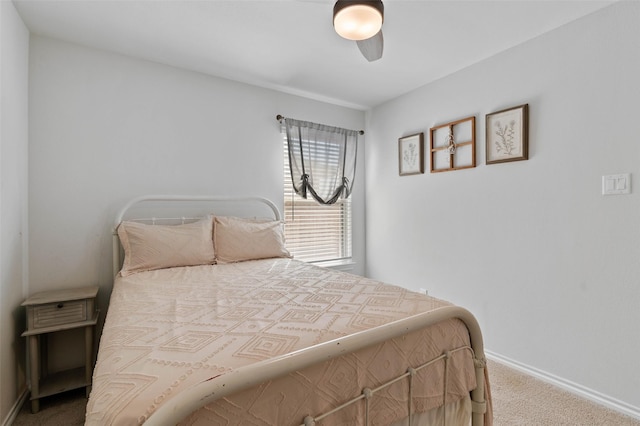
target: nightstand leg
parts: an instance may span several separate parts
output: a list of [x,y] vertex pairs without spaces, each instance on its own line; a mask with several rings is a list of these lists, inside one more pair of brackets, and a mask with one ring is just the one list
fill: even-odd
[[85,381],[90,384],[86,388],[85,393],[87,398],[89,397],[91,390],[92,377],[93,365],[93,325],[85,327]]
[[32,413],[37,413],[39,410],[39,401],[38,397],[39,393],[40,361],[39,338],[38,334],[37,335],[29,336],[29,346],[31,390],[31,409]]
[[31,401],[31,410],[32,414],[35,414],[39,412],[39,399],[34,399],[32,400]]
[[40,380],[44,380],[48,375],[48,362],[49,358],[48,351],[48,341],[49,339],[47,334],[40,334],[39,337],[40,352],[40,356],[39,369],[40,367],[39,376]]

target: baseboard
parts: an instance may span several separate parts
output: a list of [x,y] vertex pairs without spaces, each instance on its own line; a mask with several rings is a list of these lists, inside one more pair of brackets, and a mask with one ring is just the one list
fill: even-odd
[[485,350],[485,355],[490,359],[526,374],[563,389],[569,392],[577,395],[618,412],[636,419],[640,421],[640,407],[636,407],[583,386],[541,370],[519,362],[491,351]]
[[29,390],[25,389],[17,400],[12,407],[6,418],[2,421],[2,426],[10,426],[14,423],[17,416],[29,395]]

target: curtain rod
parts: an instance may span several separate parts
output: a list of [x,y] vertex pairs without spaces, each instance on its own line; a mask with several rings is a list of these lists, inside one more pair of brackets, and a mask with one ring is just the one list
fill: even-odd
[[[279,114],[276,117],[277,121],[280,122],[285,119],[285,117]],[[359,130],[358,132],[360,135],[364,135],[364,131],[363,130]]]

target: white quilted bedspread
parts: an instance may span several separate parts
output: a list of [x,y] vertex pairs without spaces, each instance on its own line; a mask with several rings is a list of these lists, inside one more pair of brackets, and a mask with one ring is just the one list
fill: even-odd
[[[290,259],[267,259],[230,264],[174,268],[138,273],[125,278],[118,276],[115,281],[94,373],[93,389],[88,403],[86,420],[89,425],[131,425],[143,423],[162,403],[188,387],[254,362],[286,353],[443,306],[448,303],[394,286],[357,276],[312,266]],[[310,391],[314,393],[313,409],[324,409],[346,397],[351,387],[386,379],[382,376],[393,373],[395,361],[430,359],[441,354],[444,348],[454,348],[470,344],[462,322],[451,320],[414,339],[403,339],[404,345],[397,342],[345,359],[346,367],[326,366],[290,377],[290,381],[267,384],[204,408],[186,422],[213,424],[271,425],[300,424],[305,414],[301,399],[309,399]],[[468,355],[456,361],[456,378],[448,386],[452,401],[476,386],[472,361]],[[436,390],[420,393],[416,406],[425,410],[441,404],[443,366],[422,379],[433,384]],[[398,409],[391,407],[391,414],[380,414],[372,424],[388,424],[406,412],[406,397],[392,387],[387,396],[397,400]],[[295,385],[305,389],[293,391],[298,397],[285,396],[283,389],[293,389]],[[379,375],[362,368],[380,362]],[[326,424],[359,424],[354,420],[336,420]],[[340,370],[355,370],[353,378]],[[310,384],[310,375],[318,383]]]

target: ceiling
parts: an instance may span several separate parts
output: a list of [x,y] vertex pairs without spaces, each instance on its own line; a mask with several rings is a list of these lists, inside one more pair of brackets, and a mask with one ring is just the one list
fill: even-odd
[[385,42],[383,59],[370,63],[363,58],[354,42],[343,39],[334,32],[332,25],[333,0],[234,0],[230,1],[210,0],[12,0],[31,33],[217,76],[359,109],[368,109],[482,60],[608,5],[615,1],[551,0],[386,0],[383,30]]

